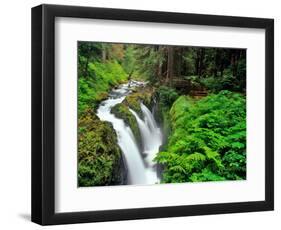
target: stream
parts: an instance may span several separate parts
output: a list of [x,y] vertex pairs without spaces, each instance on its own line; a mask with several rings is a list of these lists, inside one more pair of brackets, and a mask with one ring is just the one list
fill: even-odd
[[152,161],[158,152],[162,142],[162,135],[161,130],[157,124],[154,117],[149,109],[141,102],[141,110],[143,114],[143,119],[134,111],[131,108],[130,111],[135,117],[141,134],[143,150],[142,152],[139,148],[137,142],[130,127],[121,119],[118,118],[110,112],[112,107],[124,100],[127,95],[131,93],[133,88],[140,87],[146,84],[142,82],[132,81],[121,85],[117,89],[113,89],[109,94],[109,98],[101,103],[97,111],[97,115],[101,120],[110,122],[117,133],[118,144],[121,149],[126,161],[128,172],[127,184],[133,185],[138,184],[154,184],[159,182],[160,180],[157,175],[156,164]]

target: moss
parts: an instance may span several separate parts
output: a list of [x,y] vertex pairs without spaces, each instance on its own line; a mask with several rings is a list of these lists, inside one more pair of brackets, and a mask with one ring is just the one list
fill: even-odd
[[104,100],[108,98],[108,93],[106,92],[99,92],[101,93],[97,94],[96,101],[97,104]]
[[99,119],[92,110],[87,110],[79,116],[78,127],[79,127],[78,134],[78,182],[79,186],[91,186],[115,184],[120,184],[124,183],[126,175],[124,171],[124,164],[121,151],[117,143],[117,136],[111,124],[107,122],[101,121]]
[[[140,132],[136,119],[129,110],[128,106],[124,105],[126,104],[118,103],[120,104],[116,104],[111,110],[112,113],[117,117],[124,120],[125,124],[127,124],[131,129],[137,141],[137,143],[141,143],[141,136]],[[140,145],[139,147],[141,147]]]
[[151,108],[153,100],[152,102],[152,100],[154,93],[154,89],[151,87],[147,87],[149,86],[141,88],[136,89],[136,91],[127,96],[123,102],[122,103],[132,109],[142,117],[143,116],[141,111],[140,102],[144,103],[147,107]]

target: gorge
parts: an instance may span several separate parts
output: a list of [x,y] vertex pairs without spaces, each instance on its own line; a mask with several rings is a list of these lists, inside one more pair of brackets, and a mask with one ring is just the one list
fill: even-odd
[[109,98],[101,103],[97,110],[97,116],[103,121],[107,121],[111,123],[117,135],[118,144],[122,151],[126,164],[128,172],[127,173],[127,184],[154,184],[160,181],[157,175],[156,163],[153,161],[162,143],[162,135],[160,127],[157,124],[150,110],[141,101],[140,103],[142,118],[137,112],[132,109],[128,109],[136,119],[141,136],[141,144],[142,148],[140,148],[134,135],[130,127],[121,118],[117,118],[111,111],[114,106],[122,102],[126,96],[130,94],[134,88],[143,86],[144,82],[130,81],[128,83],[120,85],[117,89],[113,89],[109,94]]
[[77,152],[78,158],[77,177],[78,187],[106,186],[117,185],[147,185],[169,183],[181,183],[234,180],[245,180],[247,173],[247,141],[246,102],[247,98],[246,85],[246,57],[247,53],[245,49],[181,46],[154,44],[139,44],[98,42],[90,41],[79,41],[77,46],[78,62],[78,105]]

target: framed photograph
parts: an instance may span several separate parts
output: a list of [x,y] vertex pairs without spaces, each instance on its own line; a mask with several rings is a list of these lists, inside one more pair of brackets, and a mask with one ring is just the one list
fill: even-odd
[[274,204],[274,20],[269,19],[192,14],[53,5],[40,5],[32,9],[32,221],[42,225],[199,215],[273,210]]

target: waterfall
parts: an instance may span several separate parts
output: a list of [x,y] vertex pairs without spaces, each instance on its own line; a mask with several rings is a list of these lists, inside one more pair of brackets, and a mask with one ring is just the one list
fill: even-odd
[[160,128],[158,127],[154,118],[152,114],[148,108],[142,103],[141,104],[141,110],[143,114],[144,120],[142,120],[136,112],[130,109],[131,113],[135,116],[136,119],[141,133],[142,141],[144,149],[144,154],[146,155],[145,160],[149,167],[153,167],[155,164],[153,160],[158,152],[160,147],[162,143],[162,137]]
[[117,98],[111,98],[101,103],[97,111],[97,116],[102,120],[110,122],[113,126],[114,130],[116,131],[117,135],[118,144],[124,154],[128,169],[128,184],[144,184],[146,183],[145,166],[141,157],[141,155],[137,146],[135,138],[130,128],[126,126],[123,120],[117,118],[112,114],[110,112],[111,108],[115,105],[122,102],[126,96],[120,96],[127,93],[126,89],[126,85],[123,85],[120,89],[114,90],[111,95]]
[[129,109],[130,111],[135,117],[138,124],[139,129],[141,134],[142,142],[144,149],[144,153],[146,153],[153,144],[153,139],[151,137],[151,131],[146,123],[140,118],[136,112],[131,109]]
[[[159,148],[162,143],[162,138],[160,129],[157,125],[153,116],[149,109],[145,105],[141,103],[141,110],[143,114],[144,120],[141,119],[136,112],[130,109],[131,112],[136,118],[140,131],[144,148],[143,154],[140,152],[135,138],[130,127],[128,127],[122,119],[117,118],[110,112],[112,107],[119,103],[121,103],[130,92],[131,87],[138,86],[138,82],[133,81],[128,84],[124,84],[110,93],[110,98],[101,103],[97,111],[97,116],[102,120],[110,122],[117,134],[118,144],[126,160],[128,171],[128,184],[155,184],[159,181],[153,160],[159,150]],[[139,83],[140,85],[144,83]]]
[[151,131],[155,130],[155,131],[159,129],[153,116],[149,109],[142,103],[141,104],[141,108],[142,112],[144,115],[145,123],[147,123]]
[[154,166],[155,164],[153,161],[153,159],[157,156],[155,155],[159,152],[159,148],[162,144],[162,135],[160,127],[157,126],[155,119],[153,115],[149,109],[142,103],[141,104],[141,108],[143,115],[144,113],[144,118],[145,124],[149,127],[150,131],[150,139],[153,140],[151,144],[148,149],[144,150],[146,151],[144,152],[148,154],[147,159],[149,164]]

